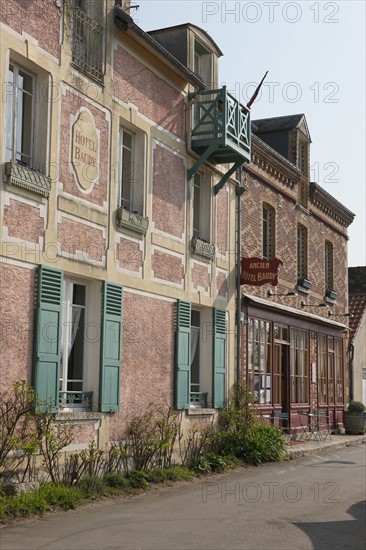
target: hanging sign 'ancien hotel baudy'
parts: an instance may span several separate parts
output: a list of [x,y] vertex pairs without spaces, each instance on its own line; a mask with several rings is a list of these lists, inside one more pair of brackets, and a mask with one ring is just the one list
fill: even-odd
[[98,177],[99,167],[99,139],[92,115],[87,111],[82,111],[73,126],[72,132],[73,136],[72,143],[72,162],[77,178],[79,184],[84,191],[90,191]]
[[278,259],[266,260],[255,257],[253,258],[242,258],[241,263],[241,268],[240,285],[245,284],[257,286],[260,286],[268,283],[275,287],[278,283],[278,270],[280,265],[282,265],[282,261]]

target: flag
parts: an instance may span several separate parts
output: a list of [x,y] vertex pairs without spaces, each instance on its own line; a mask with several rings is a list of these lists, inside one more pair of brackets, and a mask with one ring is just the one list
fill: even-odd
[[251,106],[254,102],[257,97],[261,87],[268,73],[268,69],[267,71],[259,84],[256,89],[254,93],[247,104],[247,108],[250,109]]

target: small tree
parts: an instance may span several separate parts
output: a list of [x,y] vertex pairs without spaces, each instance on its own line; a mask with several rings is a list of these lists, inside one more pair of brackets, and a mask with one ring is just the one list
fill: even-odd
[[35,397],[33,388],[28,385],[25,380],[14,383],[11,390],[0,394],[0,472],[3,476],[3,481],[7,481],[22,465],[24,468],[21,481],[26,480],[26,475],[30,476],[32,470],[31,465],[34,455],[38,452],[39,440],[33,414],[35,405]]

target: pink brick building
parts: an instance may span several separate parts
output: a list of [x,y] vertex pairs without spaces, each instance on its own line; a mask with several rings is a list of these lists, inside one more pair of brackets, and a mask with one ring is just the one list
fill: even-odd
[[[354,216],[317,185],[309,182],[309,136],[303,115],[281,128],[258,121],[252,143],[249,111],[223,88],[218,90],[218,59],[223,53],[203,29],[187,24],[146,34],[116,2],[43,0],[24,2],[8,0],[2,13],[2,87],[0,148],[2,157],[0,298],[1,304],[0,389],[9,389],[16,380],[26,379],[59,418],[68,418],[88,427],[84,429],[99,446],[121,437],[132,418],[153,402],[167,404],[182,411],[185,425],[197,418],[212,419],[226,403],[228,392],[238,375],[245,377],[264,411],[285,410],[295,418],[297,406],[327,405],[333,425],[341,424],[346,391],[344,324],[327,315],[347,310],[347,228]],[[241,349],[237,355],[236,222],[237,195],[241,185],[238,169],[244,164],[247,190],[242,197],[241,256],[280,259],[283,263],[274,295],[268,296],[269,285],[256,288],[242,285]],[[325,314],[309,306],[325,299],[330,307]],[[297,290],[299,296],[292,300],[278,295]],[[337,296],[326,294],[331,285]],[[257,328],[264,339],[254,337]],[[292,366],[301,362],[301,371]]]

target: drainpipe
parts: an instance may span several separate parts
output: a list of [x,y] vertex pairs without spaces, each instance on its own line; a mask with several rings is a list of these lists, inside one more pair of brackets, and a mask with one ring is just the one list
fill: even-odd
[[[241,340],[240,336],[241,328],[241,296],[240,283],[241,261],[241,197],[246,189],[244,186],[236,186],[237,206],[237,248],[236,255],[237,253],[236,270],[236,327],[237,331],[236,340],[236,380],[240,380],[240,360]],[[242,165],[239,169],[240,184],[242,177]]]
[[350,342],[349,342],[348,346],[349,360],[349,396],[350,402],[354,400],[353,384],[353,380],[354,360],[354,344]]

